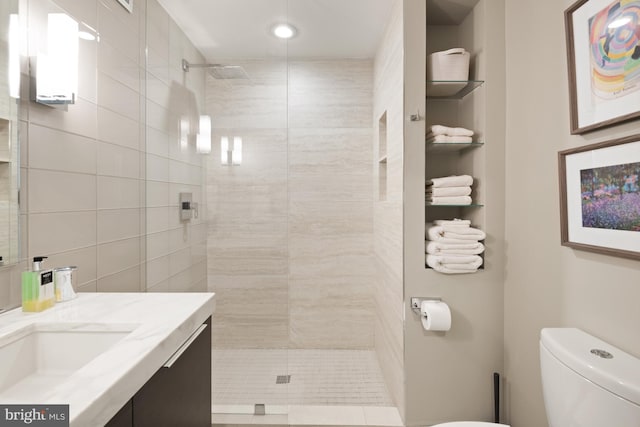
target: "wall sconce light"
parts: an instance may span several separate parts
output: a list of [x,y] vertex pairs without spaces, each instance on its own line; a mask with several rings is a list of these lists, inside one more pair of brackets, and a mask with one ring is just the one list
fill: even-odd
[[234,137],[234,143],[232,151],[232,164],[235,165],[240,165],[242,162],[242,138],[240,137]]
[[196,152],[203,154],[209,154],[211,151],[211,117],[207,115],[201,115],[199,122],[199,132],[197,136],[196,145]]
[[9,19],[9,41],[8,46],[9,50],[8,55],[8,69],[9,91],[9,95],[13,98],[19,99],[20,95],[20,27],[18,14],[10,14]]
[[231,148],[229,145],[229,138],[224,135],[221,139],[221,165],[240,165],[242,162],[242,137],[233,137],[233,145]]
[[180,139],[179,139],[181,151],[185,151],[188,147],[188,140],[190,127],[189,122],[187,117],[181,117],[180,120],[179,125]]
[[49,13],[48,17],[47,40],[48,45],[46,54],[40,52],[37,57],[36,86],[36,102],[44,104],[74,104],[77,95],[78,77],[78,52],[79,48],[78,35],[78,23],[65,13]]

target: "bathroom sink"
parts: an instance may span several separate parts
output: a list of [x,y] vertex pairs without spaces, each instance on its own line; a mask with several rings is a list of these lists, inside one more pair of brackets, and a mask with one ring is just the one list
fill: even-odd
[[34,395],[45,396],[46,392],[111,348],[135,329],[138,325],[129,324],[71,323],[35,323],[5,335],[0,335],[0,401],[15,400],[33,401]]

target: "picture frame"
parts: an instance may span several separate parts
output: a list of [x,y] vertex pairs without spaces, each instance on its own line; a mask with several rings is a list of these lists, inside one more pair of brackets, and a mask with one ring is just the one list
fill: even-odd
[[640,260],[640,134],[630,136],[561,151],[558,154],[561,226],[561,244],[568,247],[620,257]]
[[571,134],[581,134],[631,120],[640,118],[640,19],[637,15],[640,8],[640,0],[623,1],[617,0],[579,0],[565,11],[565,23],[570,102],[570,126]]
[[133,0],[117,0],[129,13],[133,13]]

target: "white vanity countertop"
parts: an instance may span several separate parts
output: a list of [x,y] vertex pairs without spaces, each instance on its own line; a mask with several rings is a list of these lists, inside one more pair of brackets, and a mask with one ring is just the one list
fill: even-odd
[[215,311],[214,293],[80,293],[75,300],[57,304],[52,308],[39,313],[24,313],[18,308],[0,315],[0,346],[7,342],[11,333],[30,325],[54,325],[71,330],[91,323],[106,330],[112,327],[115,331],[124,326],[135,329],[114,345],[50,389],[37,391],[38,401],[26,402],[22,398],[11,402],[11,396],[0,394],[1,404],[70,404],[70,426],[101,426],[114,416],[125,403],[138,391],[184,342]]

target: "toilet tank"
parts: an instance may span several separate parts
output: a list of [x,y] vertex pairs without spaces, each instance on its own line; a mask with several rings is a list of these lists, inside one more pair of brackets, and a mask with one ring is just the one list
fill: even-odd
[[640,360],[576,328],[546,328],[541,331],[540,346],[541,371],[544,400],[549,427],[640,427]]

